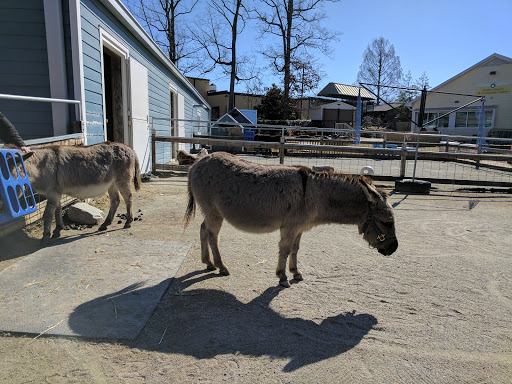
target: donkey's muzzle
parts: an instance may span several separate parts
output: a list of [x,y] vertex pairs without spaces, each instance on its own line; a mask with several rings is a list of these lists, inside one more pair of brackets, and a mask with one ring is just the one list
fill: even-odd
[[398,242],[395,238],[390,244],[385,247],[381,248],[378,248],[378,252],[382,254],[383,255],[388,256],[392,254],[397,250],[398,246]]

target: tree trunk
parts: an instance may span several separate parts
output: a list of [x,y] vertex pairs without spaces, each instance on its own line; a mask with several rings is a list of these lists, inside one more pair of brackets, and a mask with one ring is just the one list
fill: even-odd
[[231,59],[230,89],[229,96],[229,110],[228,112],[232,110],[235,106],[235,97],[234,93],[235,83],[237,77],[236,66],[236,52],[237,30],[237,26],[239,13],[242,0],[237,0],[236,9],[234,15],[232,29]]
[[169,22],[169,38],[170,56],[170,60],[171,60],[173,64],[177,65],[176,43],[175,28],[175,8],[171,8],[171,16]]
[[381,84],[382,66],[382,56],[379,52],[379,59],[378,72],[377,91],[377,98],[376,105],[380,105],[380,92]]
[[290,91],[291,51],[290,52],[291,44],[291,36],[292,24],[293,10],[294,4],[293,0],[288,0],[287,12],[287,22],[284,45],[284,80],[283,115],[283,119],[286,120],[289,118],[289,97]]

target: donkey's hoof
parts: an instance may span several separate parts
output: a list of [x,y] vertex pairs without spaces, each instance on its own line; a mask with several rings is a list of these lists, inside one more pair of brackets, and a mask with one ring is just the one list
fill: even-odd
[[209,271],[215,271],[217,268],[212,264],[208,265],[207,265],[206,269]]
[[59,238],[61,234],[60,235],[60,231],[58,232],[53,232],[53,233],[51,237],[52,238]]
[[285,288],[289,288],[290,286],[290,284],[288,280],[280,280],[279,283],[279,285]]
[[98,229],[98,231],[105,231],[107,228],[107,226],[101,225]]
[[125,228],[123,229],[131,228],[131,223],[126,222],[123,228]]
[[45,247],[49,245],[50,241],[50,240],[49,236],[44,236],[40,241],[40,246]]
[[298,274],[294,274],[293,278],[295,279],[293,280],[299,281],[303,281],[303,277],[301,273],[296,273]]
[[221,269],[220,269],[219,273],[221,274],[219,275],[225,276],[229,276],[230,274],[229,270],[225,268]]

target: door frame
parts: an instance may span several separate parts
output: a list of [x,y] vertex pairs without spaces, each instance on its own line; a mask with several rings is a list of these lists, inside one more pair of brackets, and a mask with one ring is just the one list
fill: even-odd
[[[178,91],[176,86],[171,82],[169,84],[169,115],[170,119],[174,119],[178,118]],[[178,121],[170,120],[170,132],[169,132],[171,136],[178,136]],[[174,159],[176,158],[178,149],[178,144],[175,142],[171,142],[171,158]]]
[[[121,76],[122,98],[123,129],[124,133],[124,143],[133,148],[132,137],[129,123],[128,90],[128,75],[127,70],[129,57],[129,49],[103,28],[99,26],[100,40],[101,70],[102,82],[103,83],[105,76],[103,47],[107,48],[121,58]],[[104,140],[107,140],[106,106],[105,91],[105,86],[102,84],[103,119],[104,135]]]

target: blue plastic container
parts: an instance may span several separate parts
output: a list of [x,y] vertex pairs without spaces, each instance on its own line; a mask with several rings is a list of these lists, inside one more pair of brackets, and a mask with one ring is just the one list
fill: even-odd
[[[0,193],[2,201],[0,209],[0,223],[6,222],[18,217],[23,216],[36,211],[37,207],[30,182],[27,174],[22,156],[20,151],[16,149],[0,149],[0,176],[1,186]],[[11,166],[16,162],[16,167]]]

